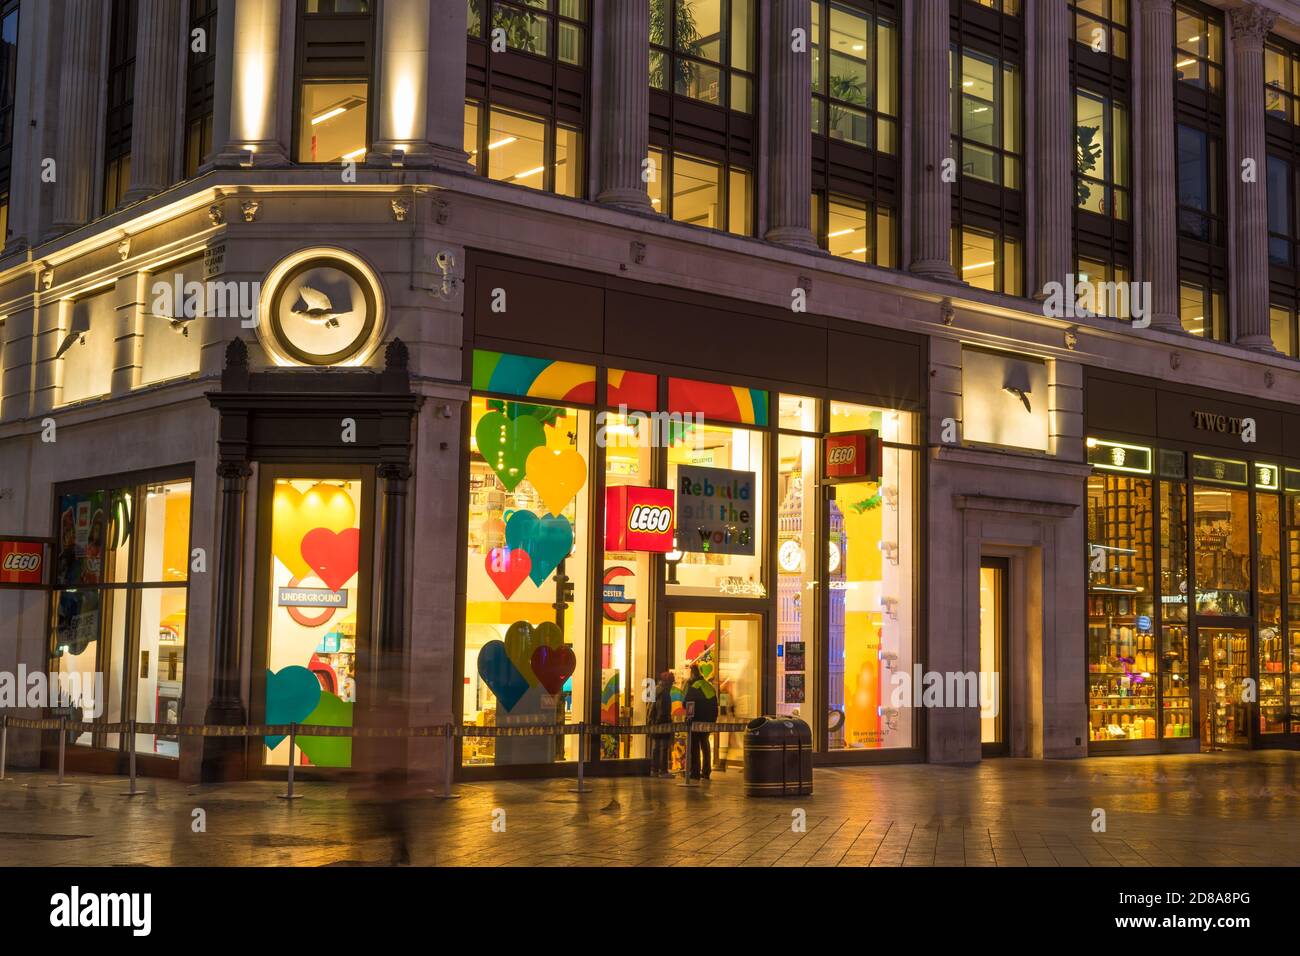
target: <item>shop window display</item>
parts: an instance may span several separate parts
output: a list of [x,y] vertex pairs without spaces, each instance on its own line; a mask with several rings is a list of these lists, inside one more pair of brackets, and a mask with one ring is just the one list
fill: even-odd
[[1190,737],[1192,720],[1191,657],[1188,616],[1188,504],[1187,487],[1184,482],[1162,481],[1160,485],[1160,587],[1161,643],[1160,678],[1161,709],[1160,722],[1163,738]]
[[1251,557],[1249,495],[1247,491],[1198,485],[1194,489],[1194,507],[1195,521],[1193,533],[1196,591],[1196,614],[1204,616],[1247,617],[1251,615]]
[[[1285,498],[1286,520],[1285,542],[1286,556],[1286,567],[1287,619],[1285,625],[1285,657],[1282,663],[1288,678],[1287,692],[1291,716],[1289,730],[1292,734],[1300,732],[1300,714],[1296,714],[1300,706],[1300,495],[1288,494]],[[1300,479],[1300,474],[1291,469],[1287,469],[1288,488],[1292,487],[1292,481]]]
[[[589,535],[591,412],[569,407],[475,396],[471,420],[463,721],[491,727],[583,721],[587,705],[585,689],[589,673],[585,653],[590,586],[585,547],[574,547]],[[483,374],[498,387],[533,396],[595,392],[590,367],[498,355],[491,370],[476,354],[475,381]],[[577,758],[577,737],[561,736],[465,739],[463,757],[465,764],[538,764]]]
[[[777,714],[801,717],[814,725],[816,665],[822,646],[818,638],[817,603],[822,593],[817,583],[817,557],[821,547],[817,511],[817,465],[820,443],[816,438],[782,433],[779,438],[777,493],[777,652]],[[843,643],[843,592],[832,593],[833,605],[828,627]],[[782,396],[782,419],[787,422],[785,411],[788,402],[810,404],[815,415],[816,401]],[[797,411],[791,416],[797,425],[803,424]],[[815,417],[810,427],[816,428]]]
[[[267,722],[352,727],[354,718],[358,619],[364,620],[369,596],[361,572],[362,516],[368,510],[360,477],[280,478],[274,482],[270,524],[270,619],[266,666],[265,718]],[[285,736],[265,738],[265,764],[284,767],[293,758],[299,766],[351,767],[352,738],[298,736],[293,754]]]
[[1258,569],[1257,593],[1258,597],[1257,634],[1260,732],[1265,734],[1285,732],[1285,660],[1282,631],[1282,580],[1281,504],[1279,496],[1256,493],[1256,538]]

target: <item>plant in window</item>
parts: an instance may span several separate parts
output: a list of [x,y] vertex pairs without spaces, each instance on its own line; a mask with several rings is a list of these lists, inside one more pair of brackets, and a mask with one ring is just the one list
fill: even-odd
[[832,137],[843,138],[842,123],[851,118],[852,114],[842,106],[838,105],[836,101],[866,104],[866,80],[860,76],[836,74],[830,77],[828,90],[831,101],[829,108],[829,125]]
[[[673,34],[676,39],[677,49],[699,56],[700,39],[693,8],[692,0],[661,0],[654,0],[651,4],[650,27],[650,40],[652,45],[663,47],[669,46],[668,27],[665,5],[674,4]],[[696,65],[691,61],[678,57],[673,57],[674,89],[689,89],[697,71]]]
[[544,52],[545,45],[542,36],[546,26],[541,17],[529,11],[494,4],[492,19],[492,30],[501,29],[505,31],[507,47],[530,53]]
[[[1102,146],[1094,141],[1101,127],[1078,125],[1076,129],[1076,171],[1080,177],[1085,176],[1096,168],[1102,152]],[[1081,178],[1076,178],[1076,205],[1083,206],[1091,196],[1092,188],[1086,181]]]

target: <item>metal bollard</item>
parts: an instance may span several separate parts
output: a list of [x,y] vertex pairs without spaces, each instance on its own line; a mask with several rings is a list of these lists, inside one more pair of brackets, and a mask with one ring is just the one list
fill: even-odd
[[129,774],[129,790],[120,794],[127,797],[141,795],[142,791],[137,790],[136,738],[136,721],[133,719],[128,722]]
[[59,736],[57,782],[48,786],[52,788],[62,788],[70,785],[64,782],[65,766],[66,742],[67,733],[66,729],[67,717],[60,717]]
[[296,745],[297,722],[291,722],[290,727],[289,744],[290,742],[286,793],[277,796],[281,799],[285,799],[291,801],[302,797],[294,792],[294,779],[295,757],[294,752]]
[[586,726],[583,722],[577,725],[579,738],[578,743],[578,753],[577,786],[569,791],[580,794],[593,792],[591,788],[585,787],[585,765],[587,753],[587,743]]
[[454,737],[452,733],[453,725],[449,723],[446,726],[445,776],[442,792],[434,795],[439,799],[458,799],[460,795],[453,792],[452,783],[454,772],[455,754]]
[[6,777],[7,757],[7,735],[8,731],[7,722],[7,714],[0,715],[0,783],[7,782],[11,782],[12,778]]

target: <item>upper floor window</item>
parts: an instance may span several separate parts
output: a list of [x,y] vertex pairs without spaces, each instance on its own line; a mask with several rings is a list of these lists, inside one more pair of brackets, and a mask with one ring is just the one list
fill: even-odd
[[975,5],[991,9],[1007,15],[1015,16],[1019,16],[1021,9],[1021,0],[967,0]]
[[650,0],[650,84],[656,89],[745,113],[752,112],[755,92],[756,24],[754,0]]
[[470,100],[465,107],[465,150],[478,173],[492,179],[569,196],[582,195],[582,136],[578,130],[522,111],[490,107]]
[[1265,85],[1265,111],[1268,116],[1295,124],[1300,122],[1300,58],[1289,51],[1269,43],[1264,51]]
[[13,132],[17,77],[19,0],[6,0],[0,7],[0,250],[7,244],[12,160]]
[[1122,59],[1128,59],[1128,0],[1071,0],[1073,19],[1073,35],[1076,42],[1085,46],[1097,53],[1112,55]]
[[1080,88],[1075,93],[1076,169],[1076,204],[1078,208],[1109,217],[1126,220],[1129,215],[1128,189],[1129,181],[1129,135],[1127,110],[1120,104]]
[[1218,140],[1204,131],[1180,123],[1176,130],[1177,162],[1178,226],[1180,234],[1204,242],[1218,244],[1221,240],[1218,220],[1220,213],[1219,184],[1220,145]]
[[[498,36],[506,49],[530,54],[577,66],[585,64],[586,51],[585,24],[587,19],[586,0],[472,0],[468,0],[468,32],[470,36],[491,41]],[[483,14],[490,1],[491,11],[490,24]]]
[[983,229],[961,226],[951,230],[951,261],[959,269],[962,280],[976,288],[1013,295],[1023,294],[1023,268],[1021,243],[1013,237],[1000,235]]
[[1221,92],[1223,54],[1222,27],[1215,19],[1179,2],[1175,10],[1175,69],[1178,82],[1216,94]]
[[975,50],[953,48],[950,59],[950,76],[952,84],[952,125],[955,150],[959,155],[963,175],[1011,189],[1020,189],[1021,117],[1021,97],[1020,74],[1016,66]]
[[653,209],[678,221],[742,235],[752,235],[752,179],[749,170],[682,153],[651,148],[648,167],[654,172],[647,185]]
[[840,3],[811,0],[812,30],[811,47],[813,104],[812,109],[813,132],[843,142],[892,154],[897,150],[896,123],[897,111],[897,30],[893,22]]
[[1222,292],[1198,283],[1184,280],[1180,282],[1179,292],[1180,300],[1180,320],[1185,331],[1195,336],[1221,341],[1227,340],[1227,316]]
[[1295,239],[1292,165],[1285,160],[1271,155],[1267,157],[1267,212],[1269,236],[1268,250],[1269,262],[1275,265],[1288,266],[1292,264],[1292,245]]
[[[186,77],[184,174],[186,178],[194,176],[205,158],[212,150],[216,50],[215,35],[217,20],[217,0],[189,0],[189,20]],[[203,43],[196,42],[200,36]]]
[[370,115],[369,106],[373,59],[371,8],[370,0],[301,0],[297,39],[297,117],[295,156],[299,163],[329,163],[364,162],[370,139]]
[[137,9],[137,0],[112,0],[108,54],[103,180],[103,211],[109,212],[121,205],[130,181]]

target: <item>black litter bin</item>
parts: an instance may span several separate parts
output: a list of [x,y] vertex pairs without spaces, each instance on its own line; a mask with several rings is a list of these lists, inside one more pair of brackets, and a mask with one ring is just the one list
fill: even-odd
[[744,774],[745,792],[747,796],[781,796],[812,795],[812,757],[811,734],[809,726],[798,717],[758,717],[748,723],[744,736]]

